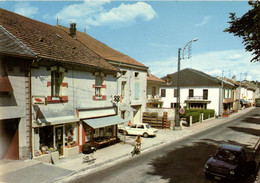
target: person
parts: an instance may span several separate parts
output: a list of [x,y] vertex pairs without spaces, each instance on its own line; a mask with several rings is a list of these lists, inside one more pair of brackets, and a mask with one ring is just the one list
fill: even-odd
[[131,120],[129,120],[128,126],[131,126],[132,124]]
[[141,141],[142,139],[140,135],[138,135],[135,140],[135,146],[137,146],[139,151],[140,153],[141,151]]

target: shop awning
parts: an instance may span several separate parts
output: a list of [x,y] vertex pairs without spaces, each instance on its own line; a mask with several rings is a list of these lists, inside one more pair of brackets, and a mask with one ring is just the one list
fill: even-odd
[[240,99],[240,102],[243,104],[248,104],[249,102],[243,99]]
[[135,111],[137,110],[133,108],[128,105],[121,105],[119,108],[120,111]]
[[40,123],[44,123],[46,124],[51,123],[48,125],[54,125],[67,123],[78,122],[79,120],[80,119],[74,116],[61,116],[63,117],[59,117],[43,118],[39,118],[37,121]]
[[126,122],[127,121],[123,119],[116,115],[112,116],[111,116],[96,118],[82,120],[91,127],[95,129],[104,127],[118,124]]
[[227,99],[223,99],[223,103],[231,103],[235,101],[231,98],[225,98]]

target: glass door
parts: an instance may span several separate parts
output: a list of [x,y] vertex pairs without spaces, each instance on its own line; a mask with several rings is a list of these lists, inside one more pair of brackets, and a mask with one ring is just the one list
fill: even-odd
[[55,127],[55,141],[56,147],[59,152],[59,155],[63,155],[63,126],[59,126]]

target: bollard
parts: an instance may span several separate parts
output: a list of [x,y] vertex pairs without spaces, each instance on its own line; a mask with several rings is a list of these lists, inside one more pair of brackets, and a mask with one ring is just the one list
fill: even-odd
[[191,128],[192,124],[192,116],[190,116],[189,125]]

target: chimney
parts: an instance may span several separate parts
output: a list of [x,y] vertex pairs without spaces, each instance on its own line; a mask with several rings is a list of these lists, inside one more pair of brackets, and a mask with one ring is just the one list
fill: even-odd
[[75,39],[76,39],[76,23],[70,23],[70,36]]

